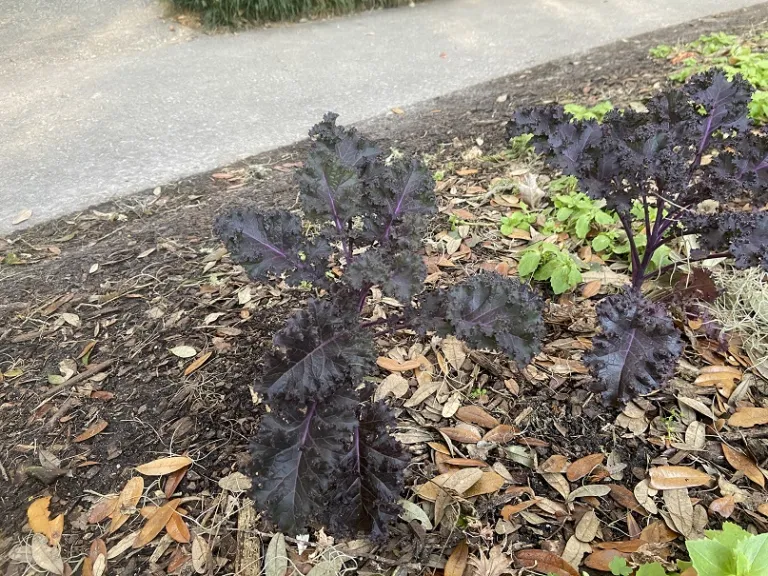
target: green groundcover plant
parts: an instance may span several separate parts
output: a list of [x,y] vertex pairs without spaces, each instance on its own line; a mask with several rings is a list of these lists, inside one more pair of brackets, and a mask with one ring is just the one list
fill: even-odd
[[636,570],[629,566],[626,560],[619,555],[610,562],[609,568],[614,576],[673,576],[679,576],[692,567],[698,576],[768,576],[768,534],[754,535],[735,524],[726,522],[720,530],[705,531],[706,538],[686,541],[686,546],[691,562],[677,561],[677,571],[669,572],[658,562],[642,564]]
[[356,11],[397,6],[408,4],[410,0],[170,0],[172,5],[180,10],[200,13],[205,23],[211,26],[234,26],[248,22],[295,21],[305,17],[336,15]]

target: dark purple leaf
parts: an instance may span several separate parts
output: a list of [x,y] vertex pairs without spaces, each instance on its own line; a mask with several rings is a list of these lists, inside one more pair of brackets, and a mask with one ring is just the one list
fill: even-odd
[[252,469],[254,480],[253,498],[259,508],[266,511],[281,530],[298,533],[306,529],[307,525],[326,513],[328,489],[338,469],[339,463],[351,441],[357,425],[355,410],[357,403],[352,394],[335,396],[325,403],[312,403],[304,410],[288,404],[281,404],[280,414],[267,414],[262,418],[258,433],[251,445]]
[[354,128],[346,128],[336,125],[337,114],[328,113],[322,122],[314,127],[310,132],[310,137],[314,140],[312,149],[302,169],[298,170],[297,177],[301,192],[301,202],[304,213],[307,218],[318,223],[331,222],[337,235],[346,236],[348,223],[355,217],[359,216],[368,209],[368,202],[363,190],[366,175],[381,151],[375,144],[361,137]]
[[514,279],[494,273],[482,273],[462,282],[448,291],[429,294],[420,299],[421,307],[419,323],[422,330],[436,330],[443,335],[451,331],[458,337],[474,348],[504,352],[520,365],[527,365],[539,350],[545,330],[542,315],[542,301],[531,289]]
[[295,214],[282,210],[276,210],[260,213],[251,208],[238,208],[219,217],[215,225],[216,233],[226,245],[234,261],[242,265],[250,276],[255,279],[265,279],[270,274],[285,274],[288,282],[296,285],[302,281],[314,281],[323,277],[331,250],[329,244],[320,237],[311,242],[304,237],[300,218]]
[[298,312],[289,319],[284,328],[275,334],[274,343],[278,350],[267,354],[264,361],[264,373],[260,389],[272,401],[305,403],[324,399],[345,385],[358,383],[374,367],[376,358],[371,334],[359,327],[357,316],[352,312],[342,307],[350,303],[342,301],[342,306],[335,306],[329,302],[310,300],[306,309]]
[[688,218],[685,223],[687,232],[699,234],[701,246],[706,250],[718,252],[727,251],[733,256],[735,267],[740,268],[760,266],[768,272],[768,212],[725,212],[712,215],[696,215]]
[[396,424],[394,416],[382,401],[362,407],[359,425],[355,431],[351,445],[340,463],[333,488],[334,500],[328,507],[329,524],[336,531],[342,534],[357,531],[368,532],[374,540],[382,540],[387,535],[387,525],[401,512],[398,503],[403,486],[403,471],[410,460],[402,445],[390,435]]
[[622,294],[609,296],[597,305],[597,314],[602,330],[601,334],[593,338],[593,350],[583,360],[592,370],[595,377],[594,391],[601,393],[604,401],[612,403],[623,403],[640,394],[646,394],[662,386],[673,375],[675,366],[683,348],[681,340],[672,319],[663,306],[651,302],[634,290]]
[[380,286],[385,295],[393,297],[402,303],[408,305],[416,294],[423,290],[423,283],[426,276],[426,267],[421,256],[412,252],[401,252],[392,254],[385,250],[376,248],[356,257],[345,272],[344,279],[354,288],[359,290],[367,286],[376,285]]

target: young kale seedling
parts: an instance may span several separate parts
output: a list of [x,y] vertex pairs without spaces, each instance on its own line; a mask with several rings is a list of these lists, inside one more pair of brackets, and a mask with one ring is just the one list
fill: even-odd
[[[266,354],[257,388],[272,410],[263,417],[252,447],[255,500],[284,531],[299,531],[322,522],[337,532],[369,531],[374,538],[384,536],[388,523],[399,511],[398,501],[408,460],[405,449],[389,434],[395,420],[385,404],[370,402],[371,390],[363,378],[376,368],[375,336],[405,327],[421,332],[453,333],[473,347],[500,351],[521,364],[527,364],[539,349],[543,328],[540,299],[520,282],[495,274],[480,274],[449,289],[423,292],[427,268],[420,253],[427,218],[436,211],[433,179],[417,159],[384,160],[382,150],[353,130],[336,125],[336,115],[329,114],[309,132],[313,143],[308,159],[297,174],[303,216],[279,209],[262,213],[250,208],[235,209],[218,218],[215,229],[235,260],[255,279],[282,276],[289,285],[310,283],[325,295],[308,301],[306,308],[295,313],[274,337],[275,349]],[[402,304],[402,313],[366,322],[362,315],[373,286]],[[332,262],[344,272],[337,281],[329,273]],[[308,236],[305,221],[317,232]]]
[[[520,110],[508,124],[509,138],[532,133],[530,142],[552,167],[577,178],[581,189],[594,199],[603,199],[608,209],[615,211],[628,238],[632,272],[631,287],[623,294],[607,297],[597,307],[603,333],[595,339],[593,352],[585,359],[596,374],[596,387],[606,400],[619,402],[658,388],[670,378],[683,347],[670,315],[662,306],[644,299],[639,290],[649,274],[656,253],[677,237],[695,235],[701,248],[690,255],[689,262],[729,256],[737,267],[761,266],[768,271],[768,212],[756,210],[764,203],[768,186],[768,137],[748,120],[748,106],[753,89],[738,75],[730,81],[718,70],[692,77],[684,87],[660,94],[646,102],[647,112],[615,109],[605,115],[601,124],[593,120],[576,120],[560,106],[551,105]],[[645,249],[641,251],[633,224],[633,201],[642,207],[639,213],[646,238]],[[721,210],[715,214],[700,213],[697,208],[703,200],[718,200]],[[737,198],[756,201],[751,210],[734,210],[729,202]]]

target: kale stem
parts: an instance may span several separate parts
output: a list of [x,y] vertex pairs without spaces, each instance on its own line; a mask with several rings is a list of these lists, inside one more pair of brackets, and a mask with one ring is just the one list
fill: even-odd
[[639,288],[642,283],[641,263],[638,250],[634,238],[634,233],[631,226],[631,222],[627,216],[627,213],[619,213],[619,218],[627,236],[630,247],[632,266],[632,287]]
[[366,299],[371,288],[373,284],[366,283],[360,291],[358,302],[358,312],[361,312],[365,304]]

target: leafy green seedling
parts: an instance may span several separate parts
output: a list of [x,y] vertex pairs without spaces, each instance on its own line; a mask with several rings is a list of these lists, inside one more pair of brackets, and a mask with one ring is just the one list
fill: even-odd
[[519,277],[530,277],[538,281],[548,281],[555,294],[561,294],[573,288],[582,282],[582,276],[578,265],[573,256],[556,245],[548,242],[538,242],[527,248],[522,254],[518,268]]
[[558,195],[553,199],[556,210],[555,218],[564,225],[565,229],[570,233],[575,233],[579,239],[585,239],[592,228],[593,224],[604,227],[613,226],[617,223],[615,216],[603,210],[605,204],[605,200],[593,200],[581,192],[577,192],[564,195]]
[[553,179],[549,184],[548,188],[551,193],[556,194],[571,194],[579,192],[578,185],[578,181],[575,176],[569,175],[562,175]]
[[575,120],[597,120],[599,123],[607,113],[613,109],[613,104],[607,100],[599,103],[591,107],[585,107],[585,106],[573,103],[564,105],[564,110],[573,116]]
[[529,231],[531,226],[536,222],[537,216],[536,214],[529,211],[524,203],[521,203],[521,210],[513,212],[508,216],[502,217],[501,222],[501,233],[506,236],[513,234],[514,230],[517,229]]
[[706,539],[686,541],[686,545],[694,568],[699,576],[768,576],[768,534],[753,535],[735,524],[726,522],[720,531],[705,531]]
[[665,59],[673,53],[674,49],[672,46],[668,45],[661,44],[649,50],[649,55],[654,58]]

